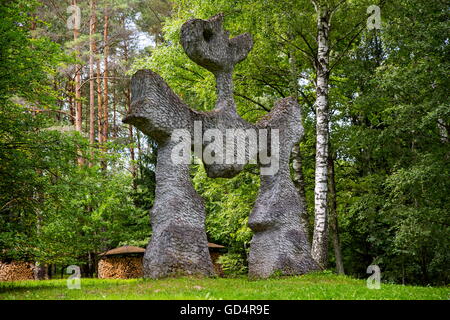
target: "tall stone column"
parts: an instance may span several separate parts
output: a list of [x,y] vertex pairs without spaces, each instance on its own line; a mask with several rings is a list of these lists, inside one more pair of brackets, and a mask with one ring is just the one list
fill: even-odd
[[274,108],[256,125],[260,128],[272,131],[276,129],[279,137],[279,150],[268,150],[273,154],[278,154],[278,169],[274,174],[260,175],[260,190],[254,207],[249,218],[249,225],[254,233],[250,246],[249,262],[249,276],[253,278],[265,278],[277,272],[284,275],[290,275],[303,274],[319,268],[310,254],[310,246],[306,232],[301,222],[301,214],[303,210],[299,196],[290,175],[289,160],[293,145],[298,142],[303,134],[303,128],[300,121],[300,108],[297,102],[292,98],[287,98],[277,102]]
[[205,228],[205,210],[202,198],[198,195],[193,187],[189,173],[189,164],[183,163],[174,163],[172,156],[172,150],[177,141],[172,141],[171,136],[175,129],[180,128],[192,131],[195,113],[186,106],[173,92],[160,76],[150,70],[141,70],[134,75],[132,81],[132,94],[133,100],[130,112],[123,122],[132,124],[155,140],[158,145],[158,151],[156,171],[156,187],[155,202],[151,211],[152,237],[144,256],[144,276],[150,278],[157,278],[180,275],[199,275],[210,276],[215,274],[208,249]]

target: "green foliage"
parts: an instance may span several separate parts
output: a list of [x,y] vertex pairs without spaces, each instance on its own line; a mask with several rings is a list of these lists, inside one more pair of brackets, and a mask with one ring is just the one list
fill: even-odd
[[[0,7],[0,29],[5,36],[0,39],[1,60],[0,97],[0,259],[14,259],[56,264],[81,264],[86,262],[86,256],[90,253],[98,253],[124,242],[141,241],[148,238],[150,231],[147,212],[134,205],[132,195],[132,176],[126,174],[118,156],[125,145],[110,145],[109,149],[116,152],[108,154],[89,145],[87,139],[53,116],[57,108],[56,103],[61,93],[53,90],[53,81],[57,68],[68,59],[57,44],[43,37],[35,38],[29,30],[34,18],[30,13],[35,9],[35,2],[17,0],[7,2]],[[79,166],[76,159],[81,156],[95,163],[107,163],[111,169],[106,171],[100,166]]]
[[385,279],[397,282],[422,283],[448,283],[450,274],[447,267],[450,257],[448,252],[450,209],[448,200],[449,180],[448,152],[449,110],[446,100],[448,84],[448,40],[446,36],[448,29],[448,14],[439,2],[419,1],[402,1],[401,7],[393,3],[383,7],[383,29],[380,33],[367,32],[339,71],[347,81],[336,88],[342,93],[344,104],[338,105],[332,143],[342,157],[337,169],[338,207],[341,217],[343,247],[347,270],[354,274],[363,275],[367,266],[372,263],[379,263]]
[[163,39],[162,32],[162,24],[164,20],[170,13],[172,6],[171,1],[167,0],[153,0],[149,1],[143,0],[139,0],[136,2],[136,6],[135,10],[137,15],[136,19],[136,23],[139,28],[144,31],[154,36],[155,42],[159,42]]
[[221,265],[225,276],[232,276],[243,275],[247,274],[248,268],[246,264],[246,259],[241,256],[243,255],[236,253],[226,253],[228,254],[221,255],[218,260],[217,262]]
[[153,205],[155,196],[156,182],[155,170],[156,166],[157,152],[157,146],[155,142],[151,141],[151,139],[147,137],[147,143],[149,147],[145,152],[141,153],[139,158],[138,167],[139,175],[135,178],[133,182],[134,188],[132,193],[133,201],[136,206],[145,210],[148,212]]
[[208,178],[202,165],[198,169],[193,179],[194,186],[196,189],[205,200],[206,208],[206,228],[208,236],[213,242],[224,244],[229,250],[243,254],[251,239],[252,233],[248,225],[248,216],[256,199],[259,185],[259,177],[250,171],[253,167],[249,166],[237,176],[231,179],[214,179]]
[[29,13],[35,11],[38,1],[12,0],[1,4],[0,11],[0,33],[2,36],[0,40],[0,55],[1,59],[0,66],[0,99],[3,106],[7,97],[18,96],[32,104],[40,101],[44,106],[54,100],[54,92],[48,85],[50,76],[55,74],[57,64],[63,61],[67,61],[57,44],[51,41],[47,38],[33,38],[29,31],[31,24],[36,21]]
[[120,243],[126,243],[147,238],[150,233],[148,222],[148,213],[135,207],[131,197],[132,188],[131,177],[119,173],[112,175],[105,175],[100,168],[75,168],[73,174],[62,178],[67,180],[58,185],[54,185],[47,195],[51,198],[44,211],[44,221],[38,239],[39,256],[41,261],[49,263],[63,263],[66,258],[76,259],[89,252],[99,253],[109,248],[114,248]]

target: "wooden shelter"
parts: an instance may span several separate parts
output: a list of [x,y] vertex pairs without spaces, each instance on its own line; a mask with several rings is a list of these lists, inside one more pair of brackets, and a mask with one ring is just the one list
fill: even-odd
[[[132,246],[122,246],[105,252],[100,255],[100,259],[98,265],[98,278],[124,279],[137,278],[143,277],[143,256],[145,252],[144,248]],[[223,271],[221,266],[218,262],[218,259],[223,252],[225,248],[224,246],[212,243],[208,243],[208,246],[215,271],[218,275],[223,276]]]
[[208,242],[208,246],[211,258],[214,268],[215,272],[220,276],[223,276],[223,271],[222,266],[218,261],[219,257],[222,255],[225,250],[224,246],[213,243]]
[[122,279],[139,278],[143,276],[143,256],[146,249],[133,246],[123,246],[105,252],[99,255],[101,256],[98,265],[98,277],[103,278]]
[[136,254],[143,254],[145,253],[145,249],[140,247],[126,245],[126,246],[119,247],[108,251],[99,255],[103,256],[119,255]]

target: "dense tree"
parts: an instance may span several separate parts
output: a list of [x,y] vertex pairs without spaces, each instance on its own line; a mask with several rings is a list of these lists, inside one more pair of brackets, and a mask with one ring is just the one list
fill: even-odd
[[404,1],[385,5],[383,12],[383,30],[368,32],[339,71],[345,80],[345,85],[341,86],[346,102],[338,117],[343,125],[335,126],[337,151],[349,157],[338,160],[338,188],[342,197],[338,202],[343,216],[344,255],[351,272],[362,275],[365,264],[377,262],[385,271],[384,277],[393,281],[414,283],[447,282],[449,276],[444,267],[450,257],[442,246],[448,246],[448,178],[448,142],[446,138],[449,121],[449,109],[446,100],[448,81],[448,40],[446,34],[448,27],[448,14],[443,3],[423,1]]
[[[90,29],[85,30],[82,24],[74,46],[80,50],[73,58],[63,52],[63,45],[71,39],[66,25],[61,23],[64,17],[54,16],[55,25],[43,24],[37,15],[31,14],[37,7],[46,8],[44,3],[17,0],[9,2],[1,7],[2,58],[0,67],[2,72],[0,95],[1,139],[0,157],[1,161],[0,251],[1,259],[20,259],[38,262],[41,267],[47,264],[63,265],[92,263],[97,253],[120,244],[145,242],[150,234],[147,212],[134,205],[136,195],[131,189],[133,177],[126,173],[121,155],[127,144],[118,140],[109,147],[115,152],[107,154],[93,146],[92,133],[95,123],[92,113],[95,109],[92,72],[95,58],[96,38],[92,23],[95,19],[95,8],[91,7]],[[76,104],[83,99],[90,100],[90,109],[71,114],[71,103]],[[85,57],[89,57],[90,73],[86,76],[83,65]],[[108,173],[98,167],[100,160],[108,162]],[[80,76],[79,87],[71,85],[77,82],[74,72]],[[69,125],[76,119],[81,120],[76,128]],[[82,51],[87,43],[90,47],[87,56]],[[39,14],[45,17],[51,13],[42,9]],[[84,89],[84,83],[90,83],[89,90]],[[76,87],[81,96],[76,98]],[[69,77],[69,85],[63,84]],[[68,36],[57,37],[62,33]],[[80,67],[70,68],[72,64]],[[146,197],[151,201],[151,194]]]

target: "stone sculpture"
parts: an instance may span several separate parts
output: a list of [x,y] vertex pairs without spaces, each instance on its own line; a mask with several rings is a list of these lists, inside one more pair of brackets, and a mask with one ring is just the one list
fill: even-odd
[[[227,31],[222,29],[223,15],[219,14],[208,20],[193,19],[186,22],[181,28],[181,43],[189,58],[215,75],[217,88],[217,101],[214,109],[209,112],[198,112],[188,107],[170,88],[160,76],[149,70],[138,71],[132,78],[132,107],[123,122],[131,124],[156,141],[158,145],[158,152],[156,172],[156,198],[151,213],[153,234],[144,256],[144,275],[153,279],[173,275],[214,275],[213,267],[208,251],[205,227],[205,210],[202,198],[195,191],[190,180],[188,163],[173,163],[174,148],[179,146],[179,136],[173,134],[181,130],[192,137],[188,147],[192,144],[195,154],[203,160],[208,177],[233,177],[243,169],[245,163],[237,161],[206,161],[205,156],[207,145],[202,138],[209,132],[216,132],[215,142],[222,141],[221,150],[216,148],[214,153],[231,156],[235,160],[241,156],[248,162],[257,159],[261,169],[261,189],[249,219],[249,226],[255,232],[251,243],[249,261],[249,273],[251,277],[267,277],[277,271],[283,274],[302,274],[318,268],[311,256],[308,240],[300,221],[301,206],[298,195],[290,177],[289,160],[292,146],[300,140],[303,129],[301,125],[299,105],[293,98],[279,100],[274,108],[256,125],[246,122],[237,114],[233,94],[232,74],[235,65],[245,59],[253,45],[251,36],[247,33],[230,39]],[[277,133],[278,142],[262,143],[259,135],[259,150],[271,155],[271,164],[261,162],[256,150],[249,141],[245,145],[246,131],[269,132],[269,140],[273,139],[272,133]],[[237,138],[227,139],[227,133],[234,129]],[[240,141],[244,141],[245,149],[234,148]],[[276,170],[265,170],[275,162]]]

